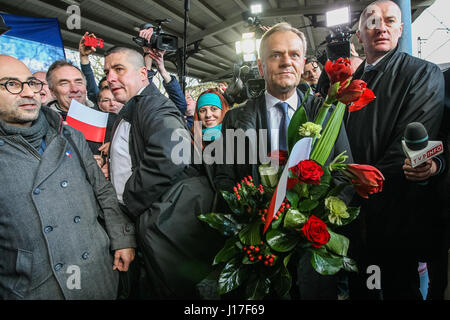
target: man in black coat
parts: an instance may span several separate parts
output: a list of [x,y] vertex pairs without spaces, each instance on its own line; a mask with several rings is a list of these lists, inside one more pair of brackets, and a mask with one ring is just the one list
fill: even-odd
[[[361,210],[354,236],[360,237],[360,241],[351,241],[350,249],[359,252],[359,261],[360,274],[359,281],[351,281],[351,289],[350,293],[352,298],[370,298],[375,291],[377,296],[386,299],[420,299],[418,271],[418,261],[424,261],[426,253],[434,238],[435,228],[439,223],[439,216],[429,208],[435,199],[433,193],[433,178],[441,169],[439,161],[431,160],[420,168],[412,169],[405,160],[405,156],[401,143],[406,126],[412,122],[420,122],[426,127],[430,140],[436,137],[442,116],[444,85],[442,73],[436,65],[398,51],[397,44],[402,32],[401,13],[400,9],[393,1],[376,1],[367,7],[361,15],[357,36],[364,49],[366,59],[355,72],[354,78],[366,81],[368,87],[375,93],[376,99],[360,111],[348,114],[346,122],[347,131],[355,162],[375,165],[385,176],[383,191],[367,200],[359,199]],[[381,291],[367,289],[366,282],[370,274],[366,274],[366,268],[371,265],[379,266],[381,273]],[[428,181],[427,185],[416,181]]]
[[[224,148],[224,164],[217,166],[215,183],[218,190],[226,190],[231,191],[234,185],[245,177],[251,175],[257,185],[261,183],[258,168],[261,163],[267,162],[265,158],[269,152],[286,149],[282,141],[286,136],[282,128],[284,110],[278,107],[283,103],[287,103],[288,120],[290,119],[303,100],[305,95],[296,87],[299,83],[303,69],[307,44],[303,33],[286,23],[279,23],[267,31],[261,40],[260,57],[258,64],[260,74],[264,77],[266,86],[266,93],[254,99],[249,99],[245,105],[233,108],[226,113],[222,126],[222,141]],[[336,276],[323,277],[313,269],[308,258],[304,256],[299,263],[298,282],[301,299],[337,299]],[[349,157],[348,161],[352,162],[351,151],[349,147],[344,127],[342,126],[338,138],[334,147],[336,152],[332,151],[329,158],[333,158],[340,152],[346,150]],[[304,105],[310,122],[313,120],[323,102],[320,98],[310,96]],[[230,130],[238,135],[239,131],[250,133],[250,137],[245,139],[245,149],[243,146],[244,140],[237,140],[234,144],[229,141]],[[226,159],[227,155],[234,153],[234,159]],[[255,140],[251,136],[251,132],[255,133]],[[299,293],[293,292],[295,298]],[[332,110],[325,120],[325,124]]]
[[[137,258],[139,265],[134,264],[132,275],[138,277],[131,280],[132,284],[138,284],[140,292],[130,292],[132,298],[193,298],[196,293],[195,284],[205,276],[199,266],[203,266],[206,260],[208,268],[214,256],[208,256],[209,252],[216,253],[222,242],[204,243],[200,242],[210,233],[217,237],[215,232],[196,218],[195,214],[210,212],[209,206],[212,201],[213,191],[205,179],[199,177],[201,168],[195,167],[189,159],[179,159],[180,154],[175,151],[183,142],[189,149],[193,145],[183,117],[172,101],[165,97],[148,78],[143,56],[135,50],[122,47],[113,47],[105,54],[105,72],[109,86],[116,100],[125,104],[119,113],[112,132],[109,160],[110,178],[116,190],[119,202],[136,223],[139,244]],[[123,296],[127,295],[124,289]],[[145,266],[145,271],[140,266]]]

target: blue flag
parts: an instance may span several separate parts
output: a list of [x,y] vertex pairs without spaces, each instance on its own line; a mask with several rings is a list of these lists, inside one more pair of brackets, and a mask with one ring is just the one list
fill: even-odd
[[53,62],[61,59],[65,59],[65,53],[58,21],[56,18],[42,18],[28,17],[6,14],[1,13],[6,25],[12,28],[8,32],[0,36],[0,54],[10,55],[22,61],[30,69],[32,73],[39,71],[46,71]]

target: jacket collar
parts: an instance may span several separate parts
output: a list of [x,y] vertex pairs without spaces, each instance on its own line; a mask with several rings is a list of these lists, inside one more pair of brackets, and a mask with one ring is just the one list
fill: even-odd
[[150,96],[154,95],[159,91],[155,85],[151,82],[150,82],[140,94],[133,97],[125,104],[119,113],[119,116],[129,122],[131,121],[132,115],[134,108],[134,107],[141,98],[141,97],[146,96]]
[[[392,62],[391,58],[394,56],[398,56],[400,53],[398,44],[396,48],[392,50],[383,57],[383,59],[376,64],[371,71],[375,71],[383,73],[386,69]],[[354,77],[356,79],[360,79],[364,73],[364,69],[366,64],[366,60],[364,60],[360,65],[356,71],[355,70]]]

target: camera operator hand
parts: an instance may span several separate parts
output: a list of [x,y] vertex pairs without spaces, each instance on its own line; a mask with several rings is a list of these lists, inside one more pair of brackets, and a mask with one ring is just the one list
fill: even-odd
[[84,65],[90,64],[89,63],[89,55],[90,55],[96,51],[96,48],[94,47],[88,47],[84,45],[84,40],[86,36],[92,37],[96,38],[95,34],[91,33],[90,35],[89,32],[85,32],[79,43],[80,63]]
[[[165,83],[170,83],[171,79],[170,75],[165,68],[164,61],[163,57],[166,51],[161,51],[157,49],[153,49],[146,46],[142,47],[145,54],[145,62],[147,69],[151,69],[152,61],[155,61],[156,66],[158,71],[161,75]],[[139,36],[146,39],[149,43],[153,32],[153,27],[148,29],[142,30],[139,32]]]

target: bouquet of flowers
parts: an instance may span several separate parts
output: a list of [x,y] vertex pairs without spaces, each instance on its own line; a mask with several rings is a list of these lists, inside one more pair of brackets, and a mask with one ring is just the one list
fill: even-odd
[[[355,262],[347,256],[349,239],[337,232],[338,228],[349,223],[359,215],[359,208],[347,206],[339,197],[346,186],[353,185],[357,194],[365,198],[382,190],[384,177],[377,169],[369,165],[347,164],[345,151],[340,154],[329,164],[325,165],[338,135],[347,104],[350,112],[359,110],[375,98],[372,92],[362,80],[351,80],[352,73],[349,59],[340,58],[334,63],[327,61],[325,68],[331,83],[329,92],[314,122],[309,122],[303,104],[297,109],[290,122],[288,130],[288,152],[279,151],[271,155],[273,165],[261,165],[259,169],[262,183],[255,186],[252,176],[244,177],[237,183],[232,192],[221,191],[231,210],[232,214],[212,213],[200,215],[198,218],[228,237],[224,246],[216,255],[212,264],[218,268],[218,293],[222,295],[240,288],[239,294],[245,299],[261,299],[270,293],[279,297],[286,296],[290,289],[292,281],[288,266],[293,257],[298,260],[299,254],[309,249],[312,253],[311,262],[316,271],[324,275],[332,275],[343,269],[349,271],[358,271]],[[346,180],[338,185],[331,176],[339,172]],[[335,104],[334,109],[323,131],[322,126],[330,107]]]

